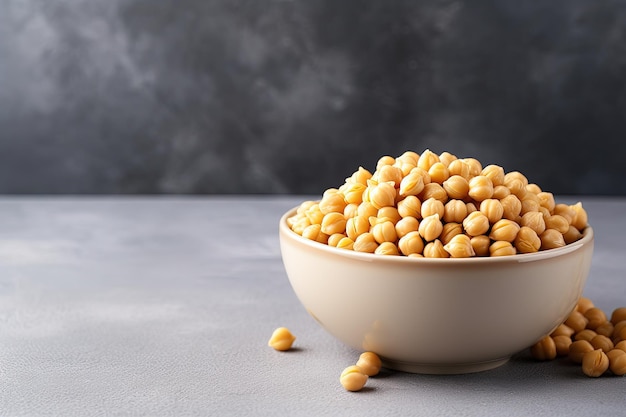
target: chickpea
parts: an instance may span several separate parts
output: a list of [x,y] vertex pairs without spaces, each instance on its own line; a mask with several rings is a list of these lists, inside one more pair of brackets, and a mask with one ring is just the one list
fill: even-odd
[[438,238],[443,230],[443,225],[439,218],[439,214],[434,214],[423,219],[419,226],[418,231],[421,236],[428,242]]
[[346,183],[347,187],[343,191],[344,200],[349,204],[360,204],[362,201],[362,197],[363,193],[366,188],[365,184],[357,183]]
[[402,217],[398,211],[396,207],[387,206],[389,207],[383,207],[378,210],[376,217],[379,221],[375,222],[390,221],[395,225]]
[[517,252],[514,246],[510,242],[506,241],[494,241],[489,248],[490,256],[508,256],[515,255]]
[[568,244],[575,242],[581,238],[582,237],[582,233],[577,229],[573,226],[569,226],[568,231],[563,235],[565,243]]
[[570,206],[566,204],[561,203],[557,204],[556,204],[554,209],[553,214],[561,215],[563,217],[571,224],[576,214],[575,210]]
[[359,252],[374,253],[378,245],[372,233],[366,232],[367,233],[360,234],[355,240],[354,238],[353,250]]
[[340,233],[341,234],[345,232],[346,228],[346,219],[342,213],[336,212],[330,212],[323,216],[321,227],[321,231],[326,234],[329,235]]
[[382,242],[375,250],[374,253],[378,255],[399,255],[399,252],[397,247],[393,242],[385,241],[386,242]]
[[448,166],[449,171],[451,176],[457,175],[462,177],[466,179],[470,179],[470,167],[464,160],[458,159],[451,162]]
[[296,338],[286,327],[279,327],[273,331],[272,335],[269,341],[267,345],[279,351],[284,351],[289,350],[292,346]]
[[418,197],[414,196],[408,196],[402,200],[398,202],[397,206],[398,212],[401,217],[414,217],[421,220],[421,202]]
[[398,221],[395,225],[396,232],[398,239],[404,236],[408,233],[412,231],[417,231],[419,226],[419,221],[415,217],[407,216]]
[[482,170],[483,170],[482,165],[477,159],[469,157],[461,159],[469,166],[469,173],[471,177],[479,176],[480,175]]
[[404,161],[411,164],[415,166],[417,166],[417,165],[420,155],[413,151],[406,151],[401,155],[396,159],[398,159]]
[[445,204],[443,218],[445,222],[450,223],[460,223],[464,220],[467,215],[467,208],[465,203],[461,200],[455,199],[451,199]]
[[626,307],[621,307],[614,310],[613,310],[610,321],[614,325],[622,321],[626,321]]
[[626,340],[622,340],[615,344],[614,348],[622,350],[626,352]]
[[506,219],[502,219],[493,224],[489,236],[492,240],[496,241],[500,241],[513,242],[517,236],[520,229],[519,224],[511,220]]
[[496,199],[501,200],[505,197],[511,194],[509,189],[506,186],[502,185],[496,185],[498,186],[494,186],[494,190],[492,198]]
[[403,197],[412,195],[413,196],[420,194],[423,190],[425,185],[423,176],[417,172],[412,172],[403,178],[400,183],[399,191],[399,195]]
[[480,210],[488,219],[490,224],[493,224],[502,219],[503,214],[504,210],[501,202],[497,199],[490,198],[490,199],[483,200],[480,204]]
[[557,248],[565,246],[565,242],[562,234],[554,229],[547,229],[542,233],[540,235],[541,244],[540,249],[545,250]]
[[469,190],[469,184],[468,180],[464,177],[460,175],[451,175],[447,180],[443,182],[442,186],[447,193],[449,198],[461,200],[467,197]]
[[398,246],[400,250],[404,255],[408,256],[412,254],[422,254],[424,247],[424,242],[419,232],[417,231],[407,233],[405,236],[400,238],[398,242]]
[[464,258],[471,257],[475,255],[469,236],[464,234],[460,234],[453,237],[448,244],[444,245],[444,249],[449,253],[451,257],[456,258]]
[[604,312],[599,308],[595,307],[587,308],[583,315],[588,320],[586,328],[595,330],[599,326],[607,321],[607,318]]
[[431,182],[431,183],[425,185],[423,190],[421,194],[422,200],[424,201],[430,198],[434,198],[444,203],[448,201],[448,195],[445,189],[440,184]]
[[522,206],[521,202],[516,195],[511,194],[505,197],[500,200],[503,207],[503,218],[515,221],[521,212]]
[[360,355],[358,360],[356,364],[362,371],[364,373],[370,377],[377,375],[380,371],[382,364],[381,359],[373,352],[365,352]]
[[446,165],[441,162],[436,162],[429,168],[428,172],[431,177],[431,181],[437,183],[441,184],[449,178],[450,174],[448,169]]
[[544,221],[546,229],[554,229],[558,231],[562,234],[564,234],[568,232],[570,226],[566,219],[562,216],[558,215],[550,215],[548,218],[544,217]]
[[531,347],[531,354],[535,359],[542,360],[551,360],[555,359],[557,355],[557,351],[556,347],[555,342],[550,336],[546,336]]
[[456,157],[456,156],[446,151],[447,152],[442,152],[439,156],[439,160],[447,167],[449,166],[451,162],[459,158]]
[[474,250],[475,256],[480,256],[482,257],[491,255],[489,249],[491,244],[491,240],[488,236],[484,235],[475,236],[470,238],[470,242]]
[[527,195],[530,194],[532,194],[537,195],[543,191],[541,189],[538,185],[533,183],[529,183],[526,187]]
[[540,249],[541,245],[541,241],[539,237],[536,232],[532,229],[526,226],[522,226],[519,231],[514,241],[514,244],[518,252],[523,253],[531,253],[536,252]]
[[321,224],[324,215],[321,211],[319,205],[320,204],[314,204],[309,207],[305,212],[306,217],[307,217],[311,224]]
[[359,205],[355,203],[349,203],[344,210],[343,214],[345,219],[347,220],[348,218],[355,217],[358,213],[358,209]]
[[374,238],[378,244],[382,244],[384,242],[395,242],[397,239],[397,234],[395,226],[393,222],[387,220],[376,224],[371,228],[371,232]]
[[570,347],[572,343],[571,337],[564,335],[558,335],[552,337],[555,345],[556,351],[557,356],[568,356]]
[[423,252],[423,256],[427,258],[446,258],[451,257],[449,253],[445,251],[444,246],[441,240],[436,239],[431,242],[427,243],[424,247]]
[[356,392],[361,390],[365,385],[368,379],[368,377],[362,370],[359,366],[354,365],[348,367],[343,370],[340,376],[340,382],[343,387],[348,391]]
[[346,224],[346,235],[354,241],[361,235],[369,231],[370,225],[369,218],[361,215],[357,215],[357,216],[347,219]]
[[342,239],[346,237],[343,233],[336,233],[329,236],[327,244],[330,246],[337,247],[337,246]]
[[376,165],[376,170],[378,170],[382,167],[386,165],[393,165],[395,162],[395,158],[391,156],[387,155],[380,157]]
[[312,224],[303,229],[302,237],[315,241],[326,244],[328,239],[328,235],[322,232],[321,228],[323,227],[319,224]]
[[395,204],[396,192],[395,186],[393,181],[386,182],[380,183],[371,188],[370,189],[369,196],[371,204],[378,209],[382,207],[388,206],[392,206]]
[[564,323],[568,326],[573,329],[575,333],[580,332],[586,328],[588,320],[584,316],[580,311],[574,310],[568,317]]
[[443,218],[445,210],[444,209],[444,205],[441,201],[434,198],[430,198],[422,202],[421,211],[421,215],[423,219],[434,214],[438,214],[439,218]]
[[469,214],[463,221],[463,227],[466,233],[471,237],[485,234],[489,229],[489,220],[481,211],[476,211]]
[[557,327],[551,334],[552,337],[560,336],[562,335],[567,337],[571,339],[571,338],[574,334],[574,330],[570,327],[563,323]]
[[354,241],[348,237],[345,237],[340,240],[337,244],[337,248],[343,249],[354,250]]
[[437,162],[440,162],[439,159],[438,155],[427,149],[420,156],[417,163],[417,167],[421,168],[427,171],[429,170],[431,166]]
[[439,238],[444,245],[446,244],[455,236],[463,233],[463,230],[461,224],[455,223],[447,223],[443,225],[443,228]]
[[543,216],[540,212],[536,211],[532,211],[526,213],[522,215],[520,226],[524,227],[525,226],[530,228],[535,231],[536,235],[541,235],[546,229],[545,222]]
[[592,339],[597,336],[596,332],[590,329],[584,329],[584,330],[577,332],[574,337],[574,340],[585,340],[591,342]]
[[582,363],[583,358],[584,354],[590,352],[594,351],[594,349],[590,342],[583,340],[579,340],[577,341],[573,341],[570,346],[569,350],[569,354],[568,356],[571,361],[575,363]]
[[332,212],[343,213],[346,205],[347,204],[342,194],[336,192],[334,193],[328,194],[321,199],[318,206],[321,213],[325,215]]
[[576,310],[583,314],[589,309],[595,306],[592,300],[586,297],[581,297],[578,301],[576,306]]
[[624,352],[621,354],[619,353],[611,355],[610,358],[607,353],[607,356],[609,359],[609,368],[612,373],[617,376],[622,376],[626,374],[626,352],[617,349],[613,351]]
[[493,184],[489,178],[481,175],[477,175],[469,180],[469,187],[468,195],[478,202],[480,202],[493,196]]
[[607,336],[601,335],[596,335],[595,337],[590,340],[591,345],[596,349],[600,349],[604,352],[606,353],[613,349],[614,345],[612,341]]
[[579,202],[570,207],[574,210],[574,216],[571,222],[572,225],[581,231],[586,227],[588,222],[588,218],[587,214],[585,210],[582,206],[582,203]]
[[599,377],[607,371],[609,367],[609,360],[606,354],[600,349],[597,349],[590,352],[584,353],[582,360],[582,369],[584,374],[590,377]]
[[553,212],[556,204],[555,203],[554,195],[552,193],[543,191],[537,194],[539,201],[540,206],[545,207],[549,212]]
[[403,174],[401,169],[395,166],[391,165],[383,165],[377,172],[377,176],[378,174],[377,180],[379,183],[388,182],[393,182],[395,187],[399,187],[401,181],[403,177]]
[[595,328],[596,333],[609,337],[611,337],[614,331],[614,327],[612,323],[609,321],[607,321]]
[[501,186],[504,184],[504,180],[505,174],[504,170],[501,166],[495,165],[488,165],[481,170],[481,175],[482,175],[490,179],[494,187]]

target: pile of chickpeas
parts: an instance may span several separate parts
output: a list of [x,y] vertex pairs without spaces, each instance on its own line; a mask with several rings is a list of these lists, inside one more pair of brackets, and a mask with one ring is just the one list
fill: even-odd
[[530,348],[531,355],[538,360],[553,360],[559,357],[567,357],[572,363],[581,364],[583,373],[590,377],[598,377],[610,373],[620,376],[626,375],[626,307],[621,307],[614,310],[610,318],[588,298],[582,297],[569,317],[550,334],[542,339]]
[[502,256],[534,252],[560,247],[578,240],[587,226],[587,214],[580,202],[572,205],[556,203],[553,194],[543,190],[518,171],[507,172],[499,165],[482,166],[476,158],[458,158],[447,151],[437,155],[428,149],[420,154],[408,151],[397,157],[384,156],[379,159],[373,173],[360,166],[340,187],[327,189],[319,201],[304,201],[287,221],[292,230],[305,238],[339,248],[383,255],[402,255],[412,257],[445,258],[464,258],[478,256]]

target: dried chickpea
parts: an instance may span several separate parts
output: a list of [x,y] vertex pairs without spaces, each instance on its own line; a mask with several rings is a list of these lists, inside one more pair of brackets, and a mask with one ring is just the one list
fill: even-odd
[[397,247],[393,242],[385,241],[386,242],[382,242],[375,250],[374,253],[378,255],[399,255],[399,252]]
[[448,201],[448,194],[444,188],[440,184],[431,182],[431,183],[425,185],[423,190],[421,194],[422,200],[424,201],[430,198],[434,198],[444,203]]
[[557,356],[568,356],[569,354],[570,345],[573,343],[571,337],[564,335],[558,335],[552,337],[555,345]]
[[574,330],[570,327],[563,323],[562,322],[551,334],[552,337],[561,336],[565,336],[571,339],[571,338],[574,334]]
[[506,186],[502,185],[496,185],[498,186],[494,186],[494,190],[492,198],[498,199],[501,200],[505,197],[511,194],[509,189]]
[[407,233],[406,235],[399,239],[398,244],[399,249],[404,255],[408,256],[412,254],[422,254],[424,247],[424,242],[419,232],[416,231]]
[[514,220],[514,222],[521,213],[522,203],[516,195],[510,194],[500,200],[503,207],[503,218],[510,220]]
[[434,214],[423,219],[419,225],[418,231],[421,236],[428,242],[438,238],[443,230],[443,225],[440,219],[438,214]]
[[447,180],[443,182],[442,186],[447,193],[450,199],[454,199],[461,200],[467,197],[469,190],[469,184],[468,180],[464,177],[459,175],[451,175]]
[[381,244],[384,242],[395,242],[397,239],[397,234],[395,226],[393,222],[387,220],[376,224],[371,228],[371,232],[373,236],[377,243]]
[[536,252],[540,249],[541,245],[541,241],[539,237],[536,232],[532,229],[526,226],[522,226],[519,231],[514,241],[514,244],[518,252],[523,253],[531,253]]
[[460,223],[447,223],[443,225],[443,228],[439,238],[444,245],[446,244],[455,236],[463,233],[463,229]]
[[612,341],[607,337],[603,335],[597,335],[592,339],[590,341],[591,345],[596,349],[600,349],[604,352],[606,353],[613,349],[614,345]]
[[348,391],[356,392],[362,389],[365,385],[368,379],[368,377],[362,370],[359,366],[354,365],[348,367],[343,370],[340,376],[340,382],[343,387]]
[[338,233],[344,233],[346,229],[346,219],[342,213],[336,212],[328,212],[323,218],[321,225],[321,231],[326,234],[330,235]]
[[557,248],[565,246],[565,242],[561,233],[554,229],[547,229],[542,233],[540,235],[541,245],[540,249],[544,250]]
[[369,231],[370,225],[369,218],[365,216],[357,215],[357,216],[347,219],[346,224],[346,235],[354,241],[361,235]]
[[457,223],[461,223],[467,215],[467,209],[466,205],[462,200],[456,199],[451,199],[445,204],[443,217],[444,221],[449,223],[452,222]]
[[570,226],[568,230],[564,235],[563,233],[564,241],[568,244],[572,243],[578,240],[582,237],[582,233],[577,229],[573,226]]
[[374,237],[369,231],[365,233],[361,234],[355,239],[354,238],[353,250],[359,252],[374,253],[378,245]]
[[376,217],[379,221],[377,223],[381,221],[391,221],[395,225],[402,217],[398,211],[396,207],[387,206],[389,207],[383,207],[378,210]]
[[441,162],[437,162],[432,165],[428,171],[432,182],[435,182],[441,184],[449,178],[450,174],[448,169],[446,165]]
[[540,360],[551,360],[555,359],[557,355],[557,351],[555,343],[553,339],[549,336],[546,336],[533,345],[530,350],[533,358]]
[[476,256],[480,256],[482,257],[490,255],[490,250],[491,240],[488,236],[484,235],[475,236],[470,238],[470,242],[474,251]]
[[481,211],[476,211],[469,214],[463,221],[463,227],[466,233],[472,237],[485,234],[489,229],[490,225],[489,220]]
[[[612,373],[617,376],[622,376],[626,374],[626,352],[625,352],[621,354],[617,353],[612,355],[609,357],[607,353],[607,357],[609,358],[609,368]],[[619,352],[621,350],[615,349]]]
[[574,210],[574,216],[571,222],[572,225],[581,231],[586,227],[588,222],[588,218],[587,214],[585,210],[582,206],[582,202],[578,202],[570,207]]
[[489,236],[492,240],[496,241],[500,241],[513,242],[517,236],[520,229],[519,224],[511,220],[506,219],[502,219],[493,224]]
[[581,297],[578,301],[576,306],[576,310],[583,314],[589,309],[595,306],[592,300],[586,297]]
[[292,346],[296,338],[286,327],[279,327],[273,331],[272,335],[268,342],[268,345],[276,350],[280,351],[284,351],[289,350]]
[[329,236],[327,244],[330,246],[337,247],[338,244],[341,240],[342,239],[346,237],[343,233],[336,233]]
[[508,256],[515,255],[517,252],[514,246],[510,242],[506,241],[494,241],[489,248],[490,256]]
[[482,175],[490,179],[494,187],[501,186],[504,184],[504,180],[505,174],[504,170],[501,166],[495,165],[488,165],[481,170],[481,175]]
[[399,220],[395,225],[396,232],[398,239],[404,236],[408,233],[412,231],[417,231],[419,226],[419,221],[414,217],[408,216]]
[[568,326],[573,329],[575,333],[580,332],[586,328],[587,324],[587,320],[581,312],[574,310],[568,317],[564,323]]
[[535,231],[536,235],[540,235],[546,230],[545,222],[543,216],[540,212],[536,211],[532,211],[526,213],[522,215],[520,226],[524,227],[525,226],[530,228]]
[[588,353],[593,351],[594,349],[590,342],[583,340],[579,340],[577,341],[573,341],[569,349],[569,354],[568,356],[571,361],[575,363],[582,363],[583,358],[584,354]]
[[493,224],[502,219],[503,214],[504,210],[502,204],[498,199],[491,199],[486,199],[481,202],[479,210],[486,216],[490,224]]
[[421,215],[423,219],[434,214],[438,214],[439,218],[443,218],[445,210],[444,209],[444,204],[439,200],[432,198],[430,198],[422,202],[421,211]]
[[448,165],[448,169],[450,173],[451,177],[457,175],[462,177],[466,179],[470,179],[470,166],[464,161],[459,159],[455,159]]
[[423,190],[425,185],[423,176],[417,172],[410,173],[401,180],[399,190],[399,195],[404,197],[412,195],[415,196],[420,194]]
[[609,367],[609,360],[606,354],[600,349],[597,349],[590,352],[584,353],[582,360],[582,369],[584,374],[590,377],[599,377],[607,371]]
[[613,310],[610,321],[614,325],[622,321],[626,321],[626,307],[621,307],[614,310]]
[[588,320],[586,328],[595,330],[599,326],[607,321],[607,317],[603,310],[599,308],[595,307],[587,308],[583,315]]
[[382,366],[382,362],[380,358],[373,352],[365,352],[360,355],[358,360],[356,366],[360,367],[363,372],[370,377],[378,374]]
[[427,258],[446,258],[451,257],[449,253],[445,251],[444,246],[441,240],[435,239],[434,241],[427,243],[424,247],[423,252],[423,256]]
[[574,337],[574,340],[585,340],[591,342],[592,339],[597,336],[596,332],[590,329],[584,329],[584,330],[577,332]]
[[408,196],[402,200],[398,202],[397,206],[398,212],[401,217],[414,217],[421,220],[421,202],[418,197],[414,196]]
[[439,159],[438,155],[427,149],[420,155],[417,163],[417,167],[421,168],[427,171],[429,170],[431,166],[437,162],[440,162]]
[[477,175],[469,180],[469,187],[468,195],[474,199],[475,201],[480,202],[493,196],[493,185],[491,181],[487,176]]
[[337,243],[337,248],[343,249],[354,250],[354,241],[348,237],[346,237],[342,239]]
[[607,322],[603,323],[597,327],[596,328],[595,330],[597,334],[600,334],[609,337],[611,337],[614,331],[614,327],[612,323],[609,321],[605,321]]
[[370,201],[372,205],[378,209],[382,207],[395,205],[396,191],[394,183],[391,181],[380,183],[370,189],[369,196]]
[[563,234],[567,233],[570,226],[566,219],[562,216],[558,215],[551,215],[548,217],[544,217],[545,227],[548,229],[554,229]]
[[464,234],[460,234],[453,237],[448,244],[444,245],[444,249],[449,253],[451,257],[456,258],[464,258],[471,257],[475,255],[469,236]]

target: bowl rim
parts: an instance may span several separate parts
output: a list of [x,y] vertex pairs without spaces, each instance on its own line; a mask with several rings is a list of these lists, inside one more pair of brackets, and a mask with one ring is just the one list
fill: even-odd
[[559,248],[544,250],[533,253],[509,255],[509,256],[457,258],[432,258],[389,255],[381,255],[338,248],[305,238],[293,231],[287,224],[287,219],[294,215],[299,206],[290,209],[281,216],[279,223],[279,234],[284,237],[307,247],[313,250],[338,256],[369,262],[392,263],[408,263],[432,265],[449,265],[453,263],[457,265],[461,264],[474,265],[500,263],[522,263],[554,258],[576,251],[593,242],[594,238],[593,228],[588,224],[584,230],[580,239],[576,241]]

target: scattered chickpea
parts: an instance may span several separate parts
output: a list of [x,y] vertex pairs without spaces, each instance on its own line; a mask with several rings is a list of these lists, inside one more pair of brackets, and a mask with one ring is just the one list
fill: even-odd
[[362,370],[359,366],[354,365],[348,367],[343,370],[340,376],[340,382],[343,387],[348,391],[356,392],[361,390],[365,385],[368,379],[368,377]]
[[[617,376],[622,376],[626,374],[626,352],[622,351],[619,349],[615,349],[606,355],[609,359],[609,368],[612,373]],[[610,356],[608,355],[612,352],[619,352]]]
[[573,329],[575,333],[577,333],[585,329],[587,324],[587,320],[581,312],[574,310],[568,317],[565,322],[566,325]]
[[584,374],[590,377],[599,377],[607,371],[609,367],[609,360],[606,354],[600,349],[595,349],[594,351],[588,352],[583,355],[582,362],[582,369]]
[[360,367],[363,372],[370,377],[378,374],[382,366],[382,362],[380,358],[373,352],[363,352],[360,356],[356,364],[356,366]]
[[286,327],[280,327],[275,329],[269,341],[268,340],[268,345],[276,350],[281,351],[286,351],[290,349],[292,345],[296,338]]
[[600,349],[604,352],[606,353],[613,349],[614,348],[614,344],[611,339],[606,336],[602,335],[597,335],[591,339],[590,342],[594,349]]
[[568,356],[570,348],[572,341],[571,337],[566,335],[557,335],[552,337],[554,342],[557,356]]
[[592,339],[597,336],[596,332],[590,329],[583,329],[575,334],[574,339],[575,340],[585,340],[591,342]]
[[582,363],[583,356],[585,353],[593,351],[594,349],[590,342],[583,340],[574,341],[570,346],[568,358],[575,363]]
[[610,321],[614,325],[622,321],[626,321],[626,307],[622,307],[615,309],[612,313]]
[[557,348],[555,342],[552,337],[546,336],[531,347],[531,353],[533,357],[539,360],[552,360],[556,358],[557,354]]

